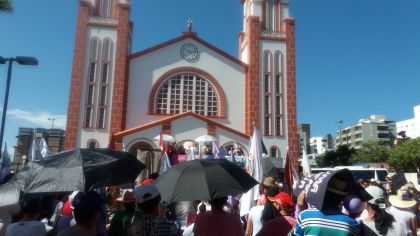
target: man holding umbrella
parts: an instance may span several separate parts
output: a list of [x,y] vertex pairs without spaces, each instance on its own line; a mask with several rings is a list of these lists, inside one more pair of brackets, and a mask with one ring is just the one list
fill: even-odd
[[299,216],[294,229],[289,235],[308,235],[341,236],[354,236],[359,235],[360,229],[360,224],[350,217],[342,213],[339,206],[348,193],[355,193],[355,181],[351,172],[345,168],[341,170],[323,172],[314,176],[305,187],[305,191],[308,203],[314,206],[314,208],[303,211]]

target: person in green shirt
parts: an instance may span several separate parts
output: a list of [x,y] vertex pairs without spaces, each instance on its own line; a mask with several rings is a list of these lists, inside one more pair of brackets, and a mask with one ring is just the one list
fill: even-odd
[[134,192],[130,189],[126,189],[123,194],[124,195],[116,200],[123,204],[124,208],[123,210],[120,210],[115,213],[111,220],[111,224],[110,224],[108,232],[109,236],[113,236],[126,235],[127,228],[131,225],[131,223],[138,219],[142,218],[142,212],[136,209],[136,200]]

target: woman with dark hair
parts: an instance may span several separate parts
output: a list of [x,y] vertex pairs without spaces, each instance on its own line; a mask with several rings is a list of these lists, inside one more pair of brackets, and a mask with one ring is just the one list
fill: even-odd
[[405,231],[403,225],[395,221],[394,217],[386,211],[385,196],[385,192],[380,188],[376,186],[369,186],[366,190],[373,198],[367,202],[367,210],[368,216],[363,222],[363,232],[365,236],[376,235],[391,235],[396,236],[405,235]]
[[282,236],[286,236],[292,229],[295,224],[295,219],[291,215],[293,212],[294,202],[288,194],[284,192],[280,192],[280,193],[273,197],[268,197],[268,200],[272,202],[274,206],[277,211],[279,216],[271,220],[264,224],[260,231],[258,232],[257,236],[269,236],[273,235]]
[[[275,207],[273,203],[274,202],[267,200],[261,215],[261,223],[264,224],[270,220],[275,218],[280,215],[279,214],[278,210]],[[272,197],[276,196],[279,192],[278,188],[268,188],[266,192],[266,198],[268,199],[268,197]]]
[[[255,206],[250,209],[248,216],[247,224],[245,234],[245,236],[255,236],[261,228],[264,222],[268,221],[268,220],[276,217],[276,211],[274,207],[272,202],[270,201],[265,200],[265,205],[258,205]],[[277,187],[266,187],[265,190],[265,197],[274,197],[279,191]],[[267,208],[264,206],[268,204]],[[263,218],[264,215],[264,220]]]

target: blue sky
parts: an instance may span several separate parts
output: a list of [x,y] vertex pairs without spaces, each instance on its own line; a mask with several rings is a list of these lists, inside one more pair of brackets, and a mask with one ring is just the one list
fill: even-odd
[[[338,128],[335,120],[343,120],[344,125],[350,125],[372,114],[382,114],[393,120],[403,120],[413,117],[412,107],[420,103],[420,0],[389,1],[377,0],[358,0],[348,1],[326,0],[290,0],[291,14],[296,20],[296,44],[298,123],[311,123],[311,134],[319,136],[328,133],[334,133]],[[0,13],[0,56],[7,57],[20,55],[37,57],[41,63],[36,67],[14,65],[5,133],[5,139],[10,151],[15,143],[19,127],[52,127],[48,118],[56,118],[55,127],[65,128],[65,119],[71,72],[77,10],[77,0],[66,1],[48,0],[36,1],[14,0],[14,13]],[[186,27],[186,20],[191,17],[194,22],[194,30],[204,39],[232,55],[237,56],[238,35],[242,28],[242,7],[238,0],[214,0],[210,1],[184,0],[172,1],[156,0],[152,1],[140,0],[132,0],[132,20],[134,24],[133,41],[133,52],[137,51],[178,36]],[[0,65],[0,104],[3,104],[7,70],[7,65]]]

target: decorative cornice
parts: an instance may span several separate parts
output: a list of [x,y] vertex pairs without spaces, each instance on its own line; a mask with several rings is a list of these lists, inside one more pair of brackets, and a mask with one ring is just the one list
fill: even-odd
[[118,24],[118,20],[113,18],[108,18],[97,16],[90,16],[89,19],[89,23],[97,24],[101,24],[116,25]]
[[280,38],[284,38],[286,37],[286,33],[282,31],[261,31],[260,34],[262,36],[273,37]]

